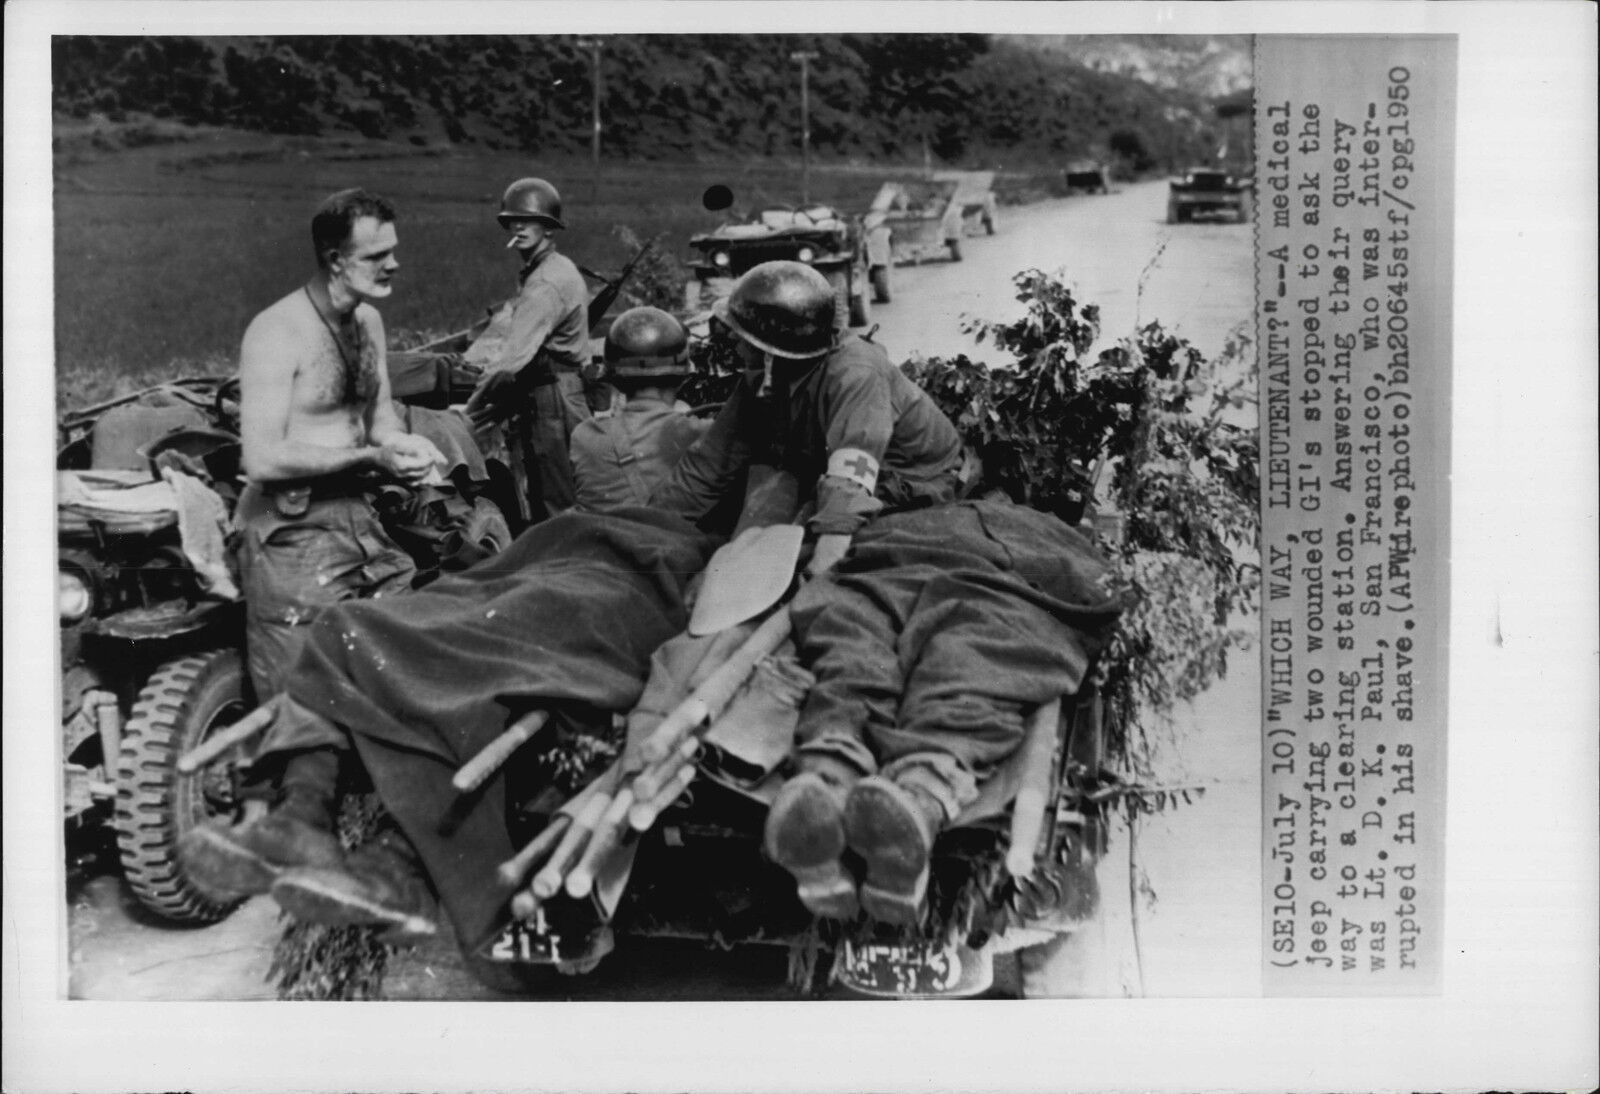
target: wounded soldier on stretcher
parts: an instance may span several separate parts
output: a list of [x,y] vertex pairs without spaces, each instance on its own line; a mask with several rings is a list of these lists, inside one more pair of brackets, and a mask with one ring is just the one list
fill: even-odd
[[[751,676],[742,709],[775,708],[785,738],[764,760],[776,786],[763,840],[768,856],[795,876],[802,901],[817,915],[909,922],[921,906],[932,840],[977,795],[978,785],[1022,743],[1025,717],[1042,704],[1077,691],[1121,607],[1106,587],[1107,566],[1086,538],[1053,517],[1005,501],[981,500],[883,512],[857,532],[848,555],[827,574],[805,582],[758,626],[748,619],[715,633],[691,635],[690,589],[721,541],[676,516],[647,508],[562,516],[530,529],[497,557],[404,598],[342,604],[320,617],[284,691],[258,718],[271,721],[249,770],[258,804],[239,825],[214,822],[185,841],[185,864],[196,882],[221,894],[271,893],[291,915],[317,923],[382,925],[386,942],[410,942],[435,930],[430,888],[444,906],[463,951],[474,952],[531,904],[523,887],[535,856],[514,846],[507,809],[541,788],[510,785],[505,770],[464,794],[452,780],[462,766],[535,710],[594,726],[628,713],[628,738],[620,759],[556,816],[590,832],[650,817],[689,783],[694,767],[663,777],[646,744],[667,713],[691,730],[672,753],[688,761],[717,709],[688,691],[754,631],[789,639],[802,671],[766,665]],[[388,830],[346,854],[332,830],[335,805],[352,771],[364,771],[386,810]],[[573,866],[581,852],[552,822],[542,852]],[[791,587],[797,558],[782,559],[778,591]]]

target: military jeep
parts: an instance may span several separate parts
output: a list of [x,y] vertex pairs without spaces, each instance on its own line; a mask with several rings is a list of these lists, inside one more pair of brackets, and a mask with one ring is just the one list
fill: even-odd
[[859,226],[830,206],[814,204],[805,206],[769,205],[690,239],[692,254],[689,263],[694,275],[686,287],[686,306],[691,313],[702,311],[731,290],[733,281],[756,265],[777,259],[805,262],[823,274],[835,289],[837,329],[869,325],[872,299],[870,295],[871,274]]

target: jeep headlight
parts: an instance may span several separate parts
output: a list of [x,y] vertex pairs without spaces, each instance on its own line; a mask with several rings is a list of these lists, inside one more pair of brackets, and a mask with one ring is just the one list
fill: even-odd
[[93,593],[80,574],[70,571],[58,571],[58,609],[60,621],[64,624],[77,623],[89,614],[93,606]]
[[800,262],[811,263],[816,257],[816,252],[812,247],[804,246],[799,249],[797,257]]
[[726,251],[717,251],[712,256],[712,264],[720,268],[725,268],[729,266],[731,262],[730,254]]

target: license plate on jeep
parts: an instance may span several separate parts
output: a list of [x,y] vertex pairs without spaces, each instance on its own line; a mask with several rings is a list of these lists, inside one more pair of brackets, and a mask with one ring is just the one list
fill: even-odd
[[991,952],[956,945],[941,947],[928,944],[857,944],[846,941],[840,948],[835,959],[833,978],[847,990],[875,998],[931,999],[936,998],[967,998],[986,992],[993,985],[993,965]]
[[541,915],[532,925],[513,918],[480,952],[483,958],[498,963],[552,965],[563,959],[561,935],[548,929]]

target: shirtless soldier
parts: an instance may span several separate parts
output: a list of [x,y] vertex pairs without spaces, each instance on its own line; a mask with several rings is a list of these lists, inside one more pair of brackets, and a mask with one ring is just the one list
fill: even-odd
[[244,534],[240,560],[248,609],[248,655],[252,679],[261,702],[277,692],[314,616],[331,603],[406,589],[415,568],[408,555],[388,538],[364,495],[374,473],[414,484],[429,476],[442,457],[431,441],[404,431],[390,402],[383,323],[372,302],[388,297],[397,263],[394,210],[384,199],[360,190],[346,190],[327,198],[312,219],[312,238],[320,271],[304,285],[257,315],[245,332],[240,363],[242,464],[249,483],[239,501],[238,520]]
[[[390,399],[383,323],[373,303],[390,295],[396,260],[395,209],[381,197],[356,188],[329,196],[313,216],[311,232],[319,271],[306,283],[256,316],[245,333],[240,361],[242,466],[249,481],[237,505],[249,668],[258,702],[278,695],[317,614],[338,601],[404,593],[414,573],[414,562],[385,532],[364,492],[375,478],[418,484],[444,465],[443,457],[429,440],[403,431]],[[284,869],[303,865],[341,873],[404,854],[404,847],[369,846],[346,862],[333,829],[340,772],[351,747],[343,737],[287,740],[273,728],[263,740],[244,797],[277,799],[273,811],[235,826],[214,822],[190,833],[181,849],[192,877],[221,896],[263,893]],[[403,890],[406,871],[363,869],[342,888],[359,893],[380,914],[360,921],[402,924],[418,902]]]

